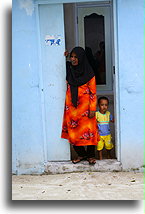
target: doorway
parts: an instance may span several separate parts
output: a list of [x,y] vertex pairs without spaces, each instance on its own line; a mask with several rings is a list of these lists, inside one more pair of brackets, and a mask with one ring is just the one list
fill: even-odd
[[[111,2],[106,3],[104,2],[94,2],[92,3],[78,3],[64,4],[64,16],[65,36],[66,48],[69,52],[74,46],[80,46],[84,48],[88,54],[88,58],[96,76],[97,88],[97,92],[98,98],[101,96],[106,96],[109,100],[109,110],[114,116],[114,105],[113,74],[114,76],[113,69],[113,46],[112,40],[113,36],[112,25],[112,7]],[[112,153],[112,157],[116,159],[116,155],[115,151],[116,149],[115,132],[115,125],[110,123],[111,129],[112,139],[114,146]],[[75,158],[76,154],[71,145],[71,158]],[[106,152],[104,149],[103,154],[104,158],[106,158]],[[98,160],[98,155],[96,151],[96,157]]]

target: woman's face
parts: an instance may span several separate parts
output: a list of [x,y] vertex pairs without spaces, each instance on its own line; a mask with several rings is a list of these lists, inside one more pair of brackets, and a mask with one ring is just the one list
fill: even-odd
[[73,66],[77,66],[78,64],[78,58],[76,54],[72,52],[71,57],[70,55],[70,60]]

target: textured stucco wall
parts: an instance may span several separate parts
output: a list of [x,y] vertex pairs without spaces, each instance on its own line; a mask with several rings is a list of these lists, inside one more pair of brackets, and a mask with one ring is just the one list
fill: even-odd
[[144,128],[143,115],[144,115],[143,108],[143,71],[143,20],[144,4],[143,0],[135,1],[137,0],[117,0],[118,28],[118,40],[119,80],[119,87],[120,95],[119,93],[120,113],[120,130],[117,130],[120,132],[121,148],[121,160],[124,169],[131,168],[135,168],[139,167],[143,165],[143,145],[144,139],[143,132],[144,134],[143,126]]
[[12,70],[12,122],[13,137],[12,135],[13,162],[13,173],[30,172],[39,172],[43,171],[43,167],[42,163],[44,162],[43,147],[42,125],[41,102],[40,92],[40,88],[38,70],[38,54],[37,35],[37,31],[35,19],[34,6],[33,1],[16,0],[13,1],[12,16],[12,28],[13,26],[12,35],[12,53],[13,57]]

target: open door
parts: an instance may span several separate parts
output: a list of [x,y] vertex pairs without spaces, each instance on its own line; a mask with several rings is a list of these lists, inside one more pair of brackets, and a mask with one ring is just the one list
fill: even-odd
[[97,81],[97,91],[112,91],[112,56],[111,31],[111,12],[110,6],[91,6],[93,7],[87,5],[80,7],[79,5],[78,10],[78,31],[79,45],[84,48],[88,48],[86,50],[88,53],[90,58],[91,56],[91,51],[92,53],[92,57],[95,59],[93,64],[94,68],[95,66],[98,67],[95,71],[95,68],[94,71],[97,77],[96,79]]
[[45,140],[44,153],[46,153],[46,161],[53,161],[70,160],[70,145],[63,139],[61,139],[61,133],[63,116],[64,108],[65,92],[66,88],[65,87],[66,83],[65,79],[66,75],[65,69],[66,71],[64,52],[65,48],[64,33],[64,25],[63,8],[63,4],[40,4],[38,7],[39,24],[40,34],[40,46],[41,44],[40,50],[41,54],[40,55],[40,70],[41,70],[40,74],[42,81],[42,90],[43,94],[42,99],[42,107],[44,110],[44,117],[43,119]]

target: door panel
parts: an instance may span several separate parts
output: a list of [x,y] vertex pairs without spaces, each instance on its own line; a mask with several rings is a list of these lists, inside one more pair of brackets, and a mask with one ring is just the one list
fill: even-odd
[[[104,37],[100,35],[99,29],[101,28],[97,26],[97,21],[95,26],[95,24],[91,26],[88,25],[88,28],[90,28],[90,31],[88,31],[88,36],[90,36],[92,44],[93,54],[94,55],[95,54],[94,47],[96,48],[96,53],[98,49],[99,51],[99,42],[101,42],[101,39],[105,44],[105,54],[104,58],[105,62],[105,67],[106,73],[100,73],[100,77],[101,75],[103,77],[104,74],[104,82],[101,83],[101,80],[98,84],[97,82],[97,90],[100,91],[112,91],[113,88],[112,83],[112,59],[111,40],[111,30],[110,32],[111,24],[111,20],[110,7],[108,6],[104,6],[106,7],[79,7],[78,10],[78,31],[79,41],[79,45],[85,48],[87,46],[86,41],[87,43],[87,38],[85,38],[86,32],[85,25],[86,27],[85,22],[86,18],[90,16],[92,19],[93,20],[95,16],[95,15],[99,17],[103,17],[103,21],[102,22],[103,24],[102,29],[102,33],[104,30]],[[93,41],[93,36],[90,35],[93,31],[96,32],[96,40],[94,39]]]
[[39,15],[40,31],[41,53],[41,58],[43,85],[44,98],[45,114],[45,121],[47,152],[47,158],[49,161],[70,160],[70,145],[63,139],[61,139],[61,133],[63,114],[64,109],[65,91],[66,90],[65,85],[65,79],[66,75],[65,68],[66,70],[65,63],[65,58],[63,54],[65,49],[64,32],[63,4],[47,5],[39,5]]

